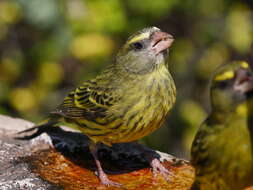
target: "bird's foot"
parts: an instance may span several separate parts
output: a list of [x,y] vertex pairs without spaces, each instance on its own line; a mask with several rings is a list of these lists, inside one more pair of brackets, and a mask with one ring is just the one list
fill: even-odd
[[100,171],[98,176],[100,180],[100,181],[103,185],[110,186],[121,187],[122,189],[123,185],[121,184],[110,180],[105,173]]
[[97,152],[97,148],[96,144],[92,143],[89,146],[91,152],[94,158],[97,168],[97,176],[98,176],[100,181],[103,185],[110,186],[121,187],[121,188],[123,187],[122,184],[115,182],[111,181],[103,170],[101,166],[101,164],[98,158]]
[[155,158],[150,161],[150,165],[152,169],[153,175],[155,177],[157,177],[158,174],[160,174],[164,177],[166,181],[170,181],[170,176],[174,176],[173,175],[169,170],[165,168],[159,160],[160,159]]

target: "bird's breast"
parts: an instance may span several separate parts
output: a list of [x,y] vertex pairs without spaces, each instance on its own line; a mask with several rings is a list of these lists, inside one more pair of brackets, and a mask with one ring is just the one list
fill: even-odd
[[171,109],[174,104],[176,96],[176,91],[173,79],[167,69],[158,71],[145,78],[140,82],[136,83],[132,88],[125,89],[125,97],[122,101],[121,113],[124,123],[119,131],[121,141],[126,142],[137,140],[147,135],[155,130],[161,126],[166,116]]
[[[200,147],[195,147],[195,152],[198,151],[196,155],[195,154],[195,159],[200,160],[196,164],[197,177],[200,182],[209,186],[213,183],[216,187],[212,188],[203,187],[203,189],[240,189],[247,184],[252,181],[253,161],[251,138],[247,125],[247,119],[241,117],[237,115],[233,115],[225,124],[221,125],[215,125],[208,127],[201,128],[202,133],[205,129],[206,135],[202,135],[202,139],[198,139],[201,144],[196,145]],[[226,185],[226,188],[222,187]],[[209,182],[214,181],[211,183]]]
[[119,101],[108,110],[107,114],[107,118],[106,125],[98,127],[96,128],[103,128],[103,133],[96,135],[88,135],[92,140],[96,142],[102,142],[105,144],[110,145],[116,143],[123,143],[128,142],[135,141],[149,134],[161,126],[166,117],[166,116],[171,109],[174,104],[176,96],[176,91],[174,82],[170,74],[166,68],[164,68],[145,76],[140,77],[135,80],[124,83],[122,87],[118,93],[120,96]]

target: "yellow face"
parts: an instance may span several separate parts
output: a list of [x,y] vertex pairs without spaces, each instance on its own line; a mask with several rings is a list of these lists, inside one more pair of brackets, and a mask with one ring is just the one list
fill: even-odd
[[134,37],[127,42],[128,46],[130,44],[132,44],[139,41],[146,39],[148,39],[150,36],[150,32],[144,32],[146,33],[142,33]]
[[[131,74],[139,74],[141,75],[153,72],[157,69],[159,64],[161,66],[166,64],[165,59],[167,55],[167,51],[171,44],[170,44],[169,40],[162,40],[162,36],[168,34],[155,27],[150,27],[139,31],[131,36],[126,42],[122,49],[121,48],[117,56],[117,61],[118,65],[122,65],[124,70]],[[157,39],[152,37],[155,37],[157,34]],[[168,47],[165,46],[168,45]]]
[[156,27],[149,27],[151,28],[146,28],[142,30],[131,36],[128,40],[126,44],[129,45],[134,43],[137,42],[147,39],[149,39],[151,35],[154,31],[160,31],[160,29]]
[[[211,95],[212,107],[225,110],[233,110],[239,105],[249,100],[248,94],[253,91],[253,74],[250,68],[249,64],[243,61],[236,61],[231,63],[224,65],[218,68],[215,74],[211,84]],[[238,113],[245,113],[244,106],[236,108]]]
[[160,31],[160,29],[156,27],[152,27],[148,28],[144,28],[144,29],[139,31],[131,36],[130,37],[127,41],[126,44],[125,44],[123,49],[128,49],[128,48],[136,43],[141,43],[145,41],[146,40],[150,40],[152,34],[157,31]]
[[242,61],[238,64],[240,64],[242,68],[246,69],[250,67],[249,66],[247,62],[243,61]]
[[239,62],[235,62],[230,66],[224,70],[215,75],[214,80],[215,81],[223,81],[233,79],[235,76],[235,71],[240,68],[244,69],[248,69],[249,67],[248,63],[244,61],[237,61]]
[[214,80],[217,81],[222,81],[232,79],[234,76],[234,71],[233,70],[229,70],[224,72],[220,74],[219,74],[216,76],[215,76]]

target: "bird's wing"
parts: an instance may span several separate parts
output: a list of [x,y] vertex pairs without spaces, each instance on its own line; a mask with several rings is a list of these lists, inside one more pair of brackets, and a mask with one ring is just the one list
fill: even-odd
[[52,113],[57,114],[59,114],[66,118],[73,119],[82,119],[95,120],[98,118],[102,118],[102,119],[106,117],[109,109],[112,106],[119,100],[118,96],[114,95],[115,90],[111,87],[107,86],[108,87],[103,87],[99,86],[96,82],[88,81],[76,89],[70,92],[68,96],[64,99],[63,103],[57,108],[55,112]]
[[214,130],[219,130],[219,127],[209,126],[205,121],[201,126],[193,142],[191,152],[191,161],[194,166],[197,166],[198,169],[202,167],[201,172],[207,172],[215,169],[212,167],[205,167],[208,165],[212,164],[211,162],[216,159],[220,156],[220,152],[216,150],[218,149],[217,148],[215,144],[217,143],[216,139],[216,131]]
[[192,145],[191,152],[191,162],[195,165],[201,166],[201,165],[206,163],[207,161],[208,163],[209,155],[210,157],[208,150],[209,152],[209,143],[211,143],[207,140],[209,140],[210,130],[211,128],[207,125],[206,121],[202,123],[196,135]]

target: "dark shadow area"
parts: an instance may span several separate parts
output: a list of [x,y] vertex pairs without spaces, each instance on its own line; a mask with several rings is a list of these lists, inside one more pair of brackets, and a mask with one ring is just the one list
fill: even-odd
[[[37,128],[32,128],[25,131],[26,132],[37,131],[30,135],[21,137],[17,137],[17,139],[22,140],[29,140],[33,139],[37,137],[43,133],[46,133],[51,140],[54,149],[61,154],[67,159],[79,166],[93,171],[96,170],[95,163],[91,154],[88,147],[89,143],[89,138],[83,134],[76,132],[66,131],[59,127],[44,126]],[[160,155],[154,151],[140,144],[135,142],[131,143],[127,143],[115,144],[111,147],[101,144],[100,143],[98,152],[99,158],[106,173],[113,174],[119,174],[126,173],[137,170],[149,167],[149,164],[146,158],[146,155],[153,158],[160,158]]]

